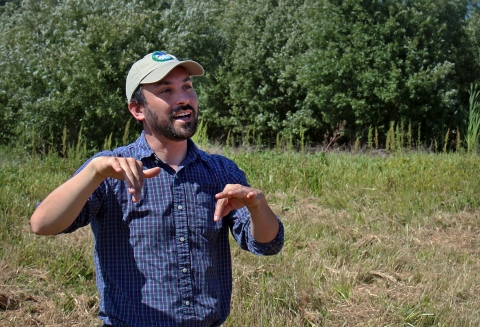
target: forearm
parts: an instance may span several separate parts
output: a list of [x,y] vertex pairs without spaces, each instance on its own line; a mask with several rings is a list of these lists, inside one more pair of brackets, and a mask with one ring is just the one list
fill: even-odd
[[268,205],[266,201],[262,201],[258,206],[252,208],[248,208],[251,218],[251,231],[252,235],[257,242],[262,243],[266,243],[270,242],[275,239],[279,231],[280,226],[278,220],[276,216]]
[[56,234],[64,230],[73,223],[90,196],[99,184],[103,181],[104,177],[98,174],[92,162],[79,173],[60,186],[47,196],[43,202],[37,207],[30,220],[31,227],[34,233],[41,235],[51,235]]

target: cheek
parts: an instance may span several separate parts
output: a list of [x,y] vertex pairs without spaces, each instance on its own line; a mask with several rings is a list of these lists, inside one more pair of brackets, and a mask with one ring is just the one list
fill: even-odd
[[192,90],[189,94],[192,100],[193,101],[197,101],[197,92],[196,94],[195,90]]
[[193,107],[196,109],[198,109],[198,99],[196,93],[193,93],[191,97],[190,103],[191,102]]

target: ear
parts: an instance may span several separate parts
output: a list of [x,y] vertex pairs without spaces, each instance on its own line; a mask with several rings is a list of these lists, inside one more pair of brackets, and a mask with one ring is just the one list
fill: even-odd
[[129,110],[135,119],[139,121],[143,121],[145,118],[143,112],[143,107],[141,106],[136,102],[132,101],[133,102],[129,102],[128,107]]

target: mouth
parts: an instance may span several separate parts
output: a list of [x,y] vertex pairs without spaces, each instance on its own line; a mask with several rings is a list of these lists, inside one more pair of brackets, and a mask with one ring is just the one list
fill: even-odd
[[173,115],[173,119],[177,121],[184,121],[186,122],[191,120],[192,116],[192,112],[190,110],[188,111],[181,111]]

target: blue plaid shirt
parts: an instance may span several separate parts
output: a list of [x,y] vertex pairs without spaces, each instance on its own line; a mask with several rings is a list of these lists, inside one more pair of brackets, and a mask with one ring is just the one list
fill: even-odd
[[[177,172],[157,159],[143,135],[134,143],[111,151],[101,152],[94,156],[109,156],[132,157],[142,161],[144,168],[161,167],[161,172],[157,177],[145,180],[140,202],[132,203],[124,181],[108,178],[94,192],[73,224],[63,232],[68,233],[90,223],[95,238],[94,255],[97,284],[101,299],[99,314],[104,323],[116,326],[185,326],[220,326],[229,315],[232,286],[231,258],[228,239],[229,229],[241,248],[258,255],[273,255],[280,251],[284,243],[282,223],[277,238],[266,244],[256,242],[250,233],[250,220],[248,209],[244,208],[232,212],[217,223],[213,219],[216,200],[213,195],[223,190],[225,184],[237,184],[248,185],[245,175],[231,160],[219,155],[210,155],[200,150],[189,139],[187,155]],[[78,171],[85,167],[88,161]]]

